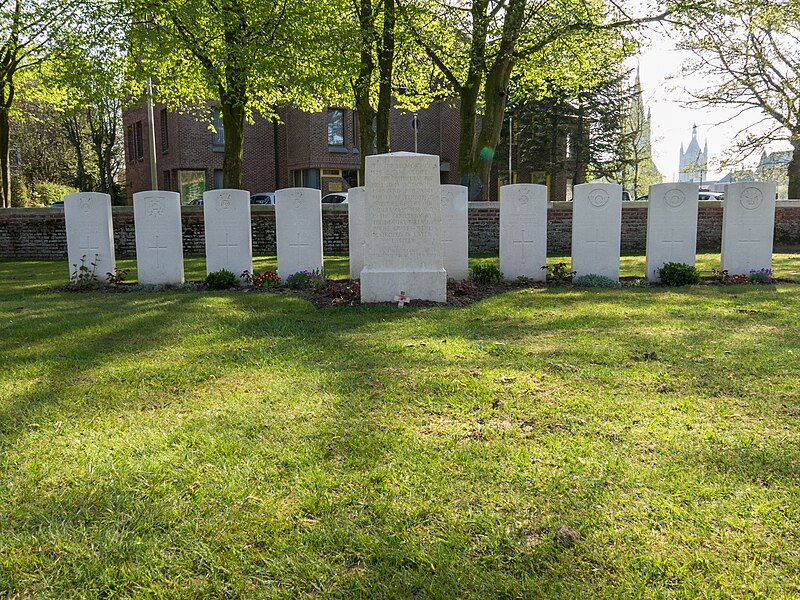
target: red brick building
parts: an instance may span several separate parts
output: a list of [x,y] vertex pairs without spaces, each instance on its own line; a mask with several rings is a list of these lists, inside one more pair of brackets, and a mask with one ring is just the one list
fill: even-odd
[[[302,186],[320,189],[323,194],[363,184],[363,174],[359,172],[361,148],[356,114],[348,108],[330,107],[319,112],[309,113],[294,109],[280,110],[282,123],[278,124],[256,117],[254,124],[245,124],[243,159],[243,188],[253,193],[268,192],[287,187]],[[182,203],[189,204],[205,191],[222,187],[224,132],[219,112],[212,109],[212,120],[216,132],[192,115],[175,113],[158,106],[154,112],[156,139],[156,158],[159,189],[180,192]],[[418,112],[417,148],[418,152],[439,155],[442,183],[458,184],[457,171],[459,116],[457,107],[447,103],[437,103]],[[123,113],[128,202],[132,203],[132,193],[150,189],[150,168],[146,110],[142,107],[129,109]],[[565,200],[567,176],[551,177],[527,164],[517,164],[519,140],[515,139],[512,149],[513,170],[512,183],[548,183],[551,200]],[[392,151],[414,151],[413,113],[395,108],[390,117]],[[499,185],[508,182],[507,132],[498,151],[489,188],[490,199],[497,200]]]

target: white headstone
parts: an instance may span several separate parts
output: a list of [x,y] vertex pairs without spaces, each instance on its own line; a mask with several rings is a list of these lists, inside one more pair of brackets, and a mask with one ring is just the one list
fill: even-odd
[[276,191],[275,209],[278,274],[284,282],[288,276],[301,271],[323,270],[322,220],[321,195],[320,190],[309,188],[288,188]]
[[139,284],[149,284],[181,285],[184,281],[184,273],[180,200],[180,193],[165,191],[146,191],[133,194],[133,199],[136,241],[137,271]]
[[366,239],[365,266],[361,274],[361,302],[391,302],[398,295],[414,300],[446,301],[446,273],[443,267],[443,254],[439,160],[438,156],[403,152],[366,156],[366,190],[367,196],[365,225]]
[[69,267],[71,277],[82,265],[93,271],[99,281],[105,284],[107,274],[114,272],[116,264],[112,222],[111,199],[109,194],[81,192],[64,196],[64,211],[67,240]]
[[366,193],[365,189],[362,185],[361,187],[351,187],[348,191],[348,230],[350,279],[355,280],[360,278],[361,271],[364,265],[365,237],[365,213]]
[[721,254],[721,270],[727,270],[730,275],[745,274],[762,269],[771,269],[772,265],[776,188],[775,183],[746,183],[728,184],[725,189],[723,204],[723,222]]
[[601,183],[587,183],[574,186],[573,194],[572,255],[572,269],[577,277],[590,274],[602,275],[615,280],[619,280],[620,266],[622,189],[618,184]]
[[659,271],[666,263],[674,262],[695,265],[698,213],[698,196],[699,186],[695,183],[666,183],[649,186],[647,226],[646,257],[646,276],[649,281],[660,282]]
[[252,249],[250,203],[249,191],[226,189],[203,192],[207,273],[211,273],[224,269],[232,272],[240,278],[244,271],[252,272]]
[[460,281],[469,278],[468,253],[468,188],[460,185],[441,185],[441,201],[443,236],[443,263],[448,278]]
[[542,267],[546,265],[547,243],[547,186],[535,184],[515,184],[500,187],[500,269],[505,278],[514,279],[521,276],[538,281],[545,281],[547,272]]

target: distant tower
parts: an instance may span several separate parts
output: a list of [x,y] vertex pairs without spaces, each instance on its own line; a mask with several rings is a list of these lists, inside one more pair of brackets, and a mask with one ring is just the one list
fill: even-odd
[[679,167],[679,182],[702,182],[706,177],[708,171],[707,167],[708,153],[706,141],[702,150],[697,140],[697,126],[694,125],[692,131],[692,138],[685,152],[681,143]]

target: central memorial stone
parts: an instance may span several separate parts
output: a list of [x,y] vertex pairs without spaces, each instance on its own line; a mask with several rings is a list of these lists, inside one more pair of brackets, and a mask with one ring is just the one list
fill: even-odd
[[366,303],[390,302],[400,294],[412,300],[446,301],[446,274],[443,264],[443,248],[439,160],[438,156],[403,152],[366,156],[365,265],[361,273],[361,300]]

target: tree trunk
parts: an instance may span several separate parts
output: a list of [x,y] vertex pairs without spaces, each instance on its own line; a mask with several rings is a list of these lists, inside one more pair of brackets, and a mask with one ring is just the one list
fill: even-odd
[[486,47],[489,21],[487,14],[488,0],[474,0],[471,7],[472,33],[469,54],[469,64],[464,84],[458,89],[460,104],[460,116],[458,162],[458,172],[460,183],[468,187],[470,200],[475,200],[480,196],[485,184],[473,167],[473,157],[476,151],[477,104],[486,64]]
[[486,76],[484,84],[484,114],[477,140],[477,147],[472,150],[472,172],[476,174],[483,187],[478,196],[483,200],[489,199],[491,169],[496,149],[499,142],[508,95],[508,87],[511,73],[514,65],[513,54],[520,32],[525,6],[525,0],[510,0],[507,6],[502,35],[496,57]]
[[5,72],[5,79],[0,85],[0,208],[11,208],[11,184],[10,161],[10,109],[13,103],[15,88],[13,80],[13,71],[9,70]]
[[508,96],[508,84],[512,66],[510,60],[499,63],[495,63],[486,78],[484,89],[484,96],[485,108],[480,130],[477,140],[477,151],[473,155],[473,163],[472,172],[477,173],[479,179],[483,184],[482,189],[479,196],[481,200],[488,200],[491,183],[491,170],[496,149],[499,143]]
[[10,164],[10,140],[9,129],[10,129],[8,108],[4,104],[0,106],[0,201],[0,208],[11,208]]
[[576,121],[577,127],[575,133],[575,141],[572,145],[574,152],[574,174],[572,180],[572,187],[586,182],[586,177],[588,168],[589,144],[590,143],[585,113],[585,102],[583,97],[578,97],[578,111],[576,117]]
[[81,137],[80,124],[77,115],[71,114],[65,118],[63,125],[67,139],[75,150],[77,163],[76,186],[81,191],[89,191],[88,181]]
[[244,104],[238,101],[232,104],[223,100],[221,106],[225,139],[223,165],[223,187],[230,189],[243,189],[243,150],[244,128]]
[[360,169],[363,177],[365,173],[365,158],[376,151],[376,136],[373,124],[376,113],[370,102],[370,91],[375,65],[373,57],[374,39],[374,15],[372,0],[360,0],[357,9],[361,40],[360,62],[359,73],[352,85],[354,94],[354,103],[359,123],[360,149]]
[[469,189],[469,200],[477,200],[484,186],[478,173],[473,170],[472,157],[475,152],[476,140],[477,106],[479,91],[478,82],[469,82],[461,88],[460,97],[458,164],[458,171],[460,183]]
[[378,54],[379,80],[379,92],[377,112],[377,154],[390,152],[390,130],[389,121],[392,93],[393,65],[395,53],[395,9],[394,0],[384,0],[383,34]]
[[788,199],[796,200],[800,199],[800,132],[793,134],[792,140],[793,150],[792,157],[788,165]]

